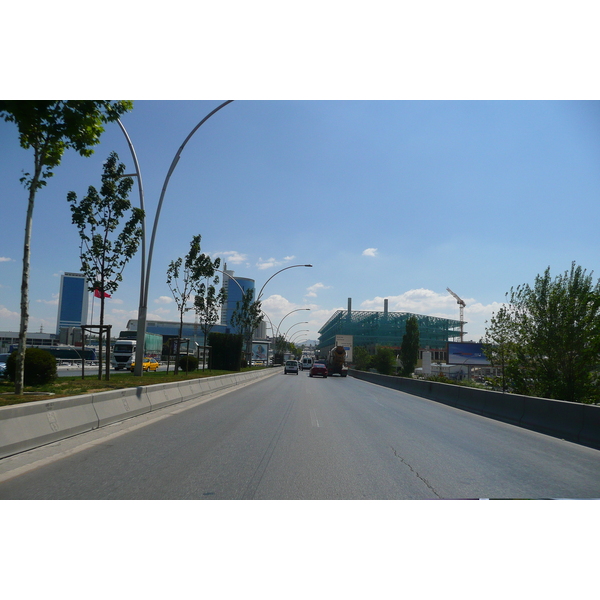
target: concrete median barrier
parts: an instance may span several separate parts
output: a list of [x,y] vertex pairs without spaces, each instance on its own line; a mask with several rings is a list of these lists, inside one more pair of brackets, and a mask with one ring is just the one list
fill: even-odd
[[584,420],[582,429],[580,432],[578,442],[591,447],[600,449],[600,406],[590,406],[586,405],[586,409],[584,415]]
[[483,396],[484,404],[484,414],[491,418],[515,425],[519,425],[523,416],[525,403],[525,397],[516,395],[506,394],[500,392],[489,390],[481,390]]
[[216,391],[259,380],[277,373],[272,368],[258,371],[184,381],[123,389],[58,399],[49,401],[45,400],[0,408],[0,458],[12,455],[79,434],[169,406],[191,400]]
[[148,395],[152,410],[157,410],[161,408],[182,402],[182,397],[178,382],[174,382],[170,383],[159,384],[151,386],[151,391]]
[[574,442],[578,442],[580,433],[583,428],[585,405],[578,403],[534,397],[527,397],[524,407],[523,415],[520,422],[521,426],[526,428]]
[[351,370],[349,374],[353,377],[448,405],[453,407],[535,431],[595,448],[600,450],[600,407],[594,405],[575,403],[558,400],[532,397],[498,392],[443,383],[382,375]]
[[0,458],[96,429],[99,427],[98,417],[92,403],[92,395],[82,397],[62,398],[49,401],[42,401],[4,407],[0,407]]
[[151,404],[145,386],[140,387],[102,392],[92,394],[92,402],[98,416],[99,426],[103,426],[147,413],[152,410]]

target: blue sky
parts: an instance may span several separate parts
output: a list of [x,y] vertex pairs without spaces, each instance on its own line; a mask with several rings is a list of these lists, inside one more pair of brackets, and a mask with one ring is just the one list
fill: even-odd
[[[237,100],[212,117],[189,142],[170,181],[158,227],[149,294],[149,318],[177,320],[177,312],[165,279],[168,262],[186,254],[192,236],[201,234],[203,251],[222,258],[237,275],[255,279],[258,289],[278,270],[293,264],[313,264],[313,268],[292,268],[274,277],[265,288],[263,308],[275,326],[295,308],[311,308],[288,316],[280,327],[296,339],[317,339],[320,326],[351,297],[354,310],[383,310],[383,299],[389,299],[389,309],[458,319],[459,309],[447,286],[465,300],[466,339],[479,339],[485,332],[485,323],[513,285],[530,282],[549,266],[554,274],[567,270],[573,260],[600,276],[597,224],[600,216],[600,103],[587,101],[273,101]],[[113,149],[132,173],[134,167],[119,126],[109,124],[93,157],[85,159],[69,150],[47,186],[38,193],[34,214],[30,286],[30,331],[55,332],[60,273],[79,270],[79,240],[66,199],[69,190],[83,196],[90,184],[99,187],[103,161]],[[190,130],[221,101],[140,101],[122,119],[135,147],[141,167],[150,229],[163,183],[173,157]],[[14,124],[0,122],[0,196],[4,208],[0,244],[0,330],[18,330],[22,250],[27,194],[19,182],[22,170],[31,170],[32,153],[19,148]],[[137,316],[140,264],[137,256],[125,269],[123,283],[107,305],[109,322],[118,329]],[[138,202],[136,187],[130,198]]]

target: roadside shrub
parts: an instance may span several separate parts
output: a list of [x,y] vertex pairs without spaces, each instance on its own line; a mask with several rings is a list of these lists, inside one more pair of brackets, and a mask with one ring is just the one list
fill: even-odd
[[390,348],[381,346],[377,348],[375,355],[372,360],[372,366],[376,368],[378,373],[386,375],[390,375],[394,372],[396,359],[394,351]]
[[199,362],[197,358],[193,355],[186,355],[180,357],[179,362],[179,369],[185,371],[193,371],[197,369]]
[[217,370],[236,371],[240,371],[242,355],[243,339],[240,334],[227,334],[212,332],[208,338],[211,349],[211,368]]
[[358,346],[353,349],[353,355],[354,367],[358,370],[364,371],[368,371],[372,364],[372,358],[369,353],[367,349],[363,346]]
[[[39,348],[27,348],[25,353],[24,376],[24,384],[29,386],[42,385],[54,381],[57,377],[56,359],[52,354]],[[9,379],[14,382],[16,373],[16,365],[17,351],[14,351],[9,357],[6,364],[6,368]]]

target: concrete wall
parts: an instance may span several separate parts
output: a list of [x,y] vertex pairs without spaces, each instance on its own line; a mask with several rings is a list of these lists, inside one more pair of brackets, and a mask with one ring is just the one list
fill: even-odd
[[436,382],[382,375],[374,373],[350,370],[349,375],[359,379],[438,402],[460,409],[594,448],[600,449],[600,406],[591,405],[511,394]]
[[0,407],[0,458],[28,450],[171,405],[183,402],[214,392],[264,378],[279,373],[279,369],[265,369],[243,373],[238,373],[192,380],[117,390],[58,399],[49,401],[45,400],[12,406]]

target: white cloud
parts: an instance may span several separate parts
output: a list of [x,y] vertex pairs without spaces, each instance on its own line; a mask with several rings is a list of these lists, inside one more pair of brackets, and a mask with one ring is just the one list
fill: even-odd
[[52,297],[53,299],[51,300],[37,299],[36,302],[41,303],[48,305],[53,305],[58,306],[59,300],[59,294],[53,294]]
[[286,256],[283,260],[279,260],[272,257],[266,260],[261,259],[260,257],[256,265],[260,270],[264,270],[269,268],[273,268],[282,266],[289,262],[295,258],[295,256]]
[[0,318],[5,319],[15,319],[20,320],[20,313],[11,311],[4,306],[0,305]]
[[168,304],[172,302],[173,302],[173,298],[166,296],[161,296],[153,301],[158,304]]
[[277,266],[280,264],[273,258],[267,259],[266,261],[261,258],[259,258],[259,260],[256,264],[257,267],[262,270]]
[[304,297],[317,297],[317,292],[324,289],[331,289],[332,286],[327,286],[322,283],[319,282],[307,288],[308,293],[304,295],[306,296]]
[[363,251],[362,255],[365,256],[373,257],[377,256],[378,249],[376,248],[368,248]]
[[7,257],[0,257],[0,262],[10,262],[14,261],[14,259]]
[[248,259],[248,255],[240,253],[236,251],[223,251],[221,252],[215,252],[213,256],[222,258],[225,263],[236,265],[245,263]]

